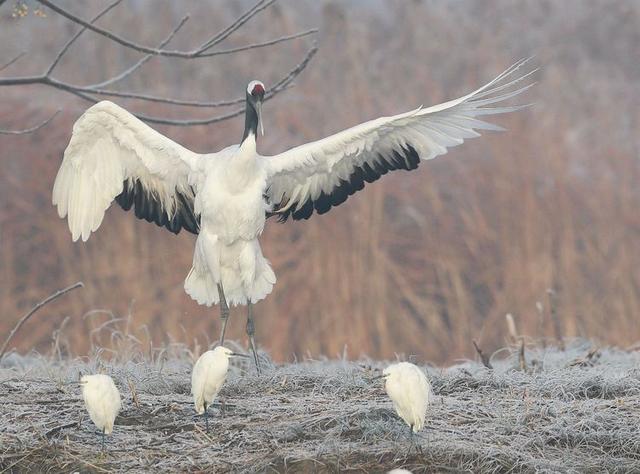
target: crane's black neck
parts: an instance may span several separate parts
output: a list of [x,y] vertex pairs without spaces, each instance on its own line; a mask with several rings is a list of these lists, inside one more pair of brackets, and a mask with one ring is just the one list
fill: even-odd
[[256,111],[255,106],[247,94],[245,117],[245,128],[242,140],[243,142],[251,133],[255,138],[257,143],[257,138],[258,116]]

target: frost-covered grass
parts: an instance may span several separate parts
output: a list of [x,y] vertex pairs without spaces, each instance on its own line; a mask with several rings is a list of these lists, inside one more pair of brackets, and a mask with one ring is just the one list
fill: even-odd
[[[190,394],[191,353],[177,345],[150,358],[130,353],[111,357],[107,363],[99,354],[89,359],[64,360],[12,354],[0,364],[0,471],[32,472],[115,471],[143,472],[214,471],[290,471],[317,472],[345,470],[381,471],[400,466],[415,471],[470,471],[640,472],[640,354],[606,348],[587,361],[575,363],[592,349],[587,341],[573,341],[566,351],[530,347],[527,351],[528,372],[519,371],[517,353],[493,361],[494,371],[472,361],[444,369],[426,367],[436,396],[428,414],[427,427],[416,440],[421,450],[412,447],[407,428],[396,416],[380,382],[371,382],[372,371],[363,366],[384,367],[384,362],[323,360],[277,365],[268,364],[263,376],[256,376],[252,367],[236,366],[221,393],[224,405],[213,408],[210,433],[205,433],[203,418],[195,416]],[[79,373],[103,371],[112,375],[121,392],[124,406],[103,455],[98,434],[84,411],[79,388],[60,383],[77,379]]]

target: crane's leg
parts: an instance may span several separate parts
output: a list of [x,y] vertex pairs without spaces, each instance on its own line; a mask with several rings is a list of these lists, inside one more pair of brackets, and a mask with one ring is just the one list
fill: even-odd
[[204,406],[204,414],[206,431],[207,433],[209,432],[208,413],[208,405],[205,401]]
[[250,344],[256,366],[257,371],[260,376],[261,374],[261,370],[256,350],[255,340],[254,336],[255,332],[255,327],[253,315],[253,308],[250,300],[247,305],[248,310],[247,313],[247,317],[246,332],[249,337]]
[[218,289],[221,320],[222,323],[220,336],[219,345],[223,345],[225,336],[226,328],[228,321],[230,313],[228,305],[225,297],[223,288],[222,283],[218,283],[217,287]]
[[101,449],[103,453],[105,450],[105,429],[103,426],[102,433],[102,442]]

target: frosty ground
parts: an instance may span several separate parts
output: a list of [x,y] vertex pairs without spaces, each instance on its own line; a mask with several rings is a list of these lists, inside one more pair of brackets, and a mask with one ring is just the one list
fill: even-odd
[[[220,397],[225,402],[212,408],[208,434],[202,418],[195,415],[190,393],[191,352],[177,345],[160,352],[112,355],[98,351],[92,358],[73,359],[11,354],[0,363],[0,472],[96,472],[115,471],[146,472],[209,471],[289,472],[382,471],[401,466],[414,472],[451,471],[640,472],[640,352],[606,347],[596,351],[589,341],[571,341],[566,350],[530,346],[526,352],[526,371],[521,370],[517,350],[506,350],[492,358],[493,370],[471,360],[445,369],[426,366],[435,394],[425,425],[413,448],[406,426],[397,418],[380,382],[370,380],[385,363],[373,361],[313,360],[275,366],[263,355],[264,374],[257,377],[252,366],[234,366]],[[78,374],[101,371],[112,375],[123,396],[123,407],[104,454],[100,452],[100,438],[84,410],[79,388],[62,383],[78,379]]]

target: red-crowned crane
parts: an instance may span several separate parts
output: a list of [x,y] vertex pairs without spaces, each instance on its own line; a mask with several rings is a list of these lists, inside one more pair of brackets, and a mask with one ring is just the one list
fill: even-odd
[[257,241],[269,216],[278,215],[281,221],[307,219],[315,212],[322,215],[389,171],[416,169],[421,162],[446,153],[447,149],[480,134],[475,130],[503,130],[477,117],[515,111],[522,106],[491,106],[517,95],[532,85],[517,86],[534,71],[518,77],[514,74],[527,60],[515,64],[486,85],[460,98],[427,108],[420,108],[398,115],[371,120],[323,139],[302,145],[275,156],[261,156],[256,149],[258,126],[262,130],[261,106],[266,90],[260,81],[250,81],[246,90],[245,128],[241,143],[210,154],[194,153],[157,132],[117,105],[105,100],[89,108],[76,122],[53,188],[53,201],[61,218],[67,217],[73,240],[86,240],[100,226],[105,212],[114,200],[125,210],[134,209],[135,216],[177,233],[182,229],[197,235],[192,267],[185,280],[184,290],[201,305],[220,304],[221,324],[220,345],[224,340],[230,305],[248,305],[246,330],[258,371],[252,304],[264,298],[271,292],[276,278]]

